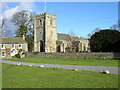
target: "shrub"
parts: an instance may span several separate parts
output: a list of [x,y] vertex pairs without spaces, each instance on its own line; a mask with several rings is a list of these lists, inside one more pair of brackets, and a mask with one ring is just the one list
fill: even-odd
[[19,53],[15,55],[16,58],[20,58],[20,53]]

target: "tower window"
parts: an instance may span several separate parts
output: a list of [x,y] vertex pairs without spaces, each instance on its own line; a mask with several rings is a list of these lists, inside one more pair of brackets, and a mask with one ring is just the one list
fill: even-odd
[[52,20],[50,20],[50,25],[52,25]]
[[42,25],[42,20],[40,18],[40,25]]

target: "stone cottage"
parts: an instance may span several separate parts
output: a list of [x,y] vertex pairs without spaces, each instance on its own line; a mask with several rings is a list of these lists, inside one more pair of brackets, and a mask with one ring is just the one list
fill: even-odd
[[27,43],[24,39],[20,38],[0,38],[0,57],[3,58],[11,58],[17,54],[18,53],[25,52],[23,53],[28,52],[28,47]]

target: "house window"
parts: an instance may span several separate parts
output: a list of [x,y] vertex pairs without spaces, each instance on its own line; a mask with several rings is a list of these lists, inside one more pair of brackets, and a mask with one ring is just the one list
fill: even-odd
[[15,46],[16,45],[12,44],[12,48],[15,48]]
[[2,44],[2,48],[4,48],[4,44]]
[[19,48],[22,48],[22,46],[23,45],[19,44]]
[[5,52],[2,52],[2,57],[5,57]]

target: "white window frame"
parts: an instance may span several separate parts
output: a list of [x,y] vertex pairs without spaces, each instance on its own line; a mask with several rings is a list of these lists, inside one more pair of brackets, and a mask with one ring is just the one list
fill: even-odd
[[12,49],[15,49],[15,44],[12,44]]
[[3,45],[2,43],[1,49],[5,49],[4,43]]
[[[18,45],[18,49],[19,47],[21,50],[22,47],[22,44],[19,44]],[[21,45],[20,47],[19,45],[20,45]]]

